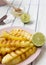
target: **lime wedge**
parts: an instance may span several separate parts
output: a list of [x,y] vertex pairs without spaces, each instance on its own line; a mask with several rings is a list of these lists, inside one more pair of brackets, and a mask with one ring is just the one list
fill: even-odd
[[20,18],[21,18],[22,22],[25,23],[29,23],[30,21],[30,15],[26,13],[23,13]]
[[34,34],[32,38],[32,41],[34,45],[39,46],[43,46],[43,45],[45,42],[45,37],[42,33],[38,32]]

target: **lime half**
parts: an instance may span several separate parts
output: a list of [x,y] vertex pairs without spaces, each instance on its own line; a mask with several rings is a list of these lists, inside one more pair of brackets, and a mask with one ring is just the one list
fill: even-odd
[[23,13],[20,18],[22,19],[20,20],[24,23],[29,23],[30,21],[30,15],[26,13]]
[[32,38],[32,41],[34,45],[39,46],[43,46],[43,45],[45,42],[45,37],[42,33],[38,32],[34,34]]

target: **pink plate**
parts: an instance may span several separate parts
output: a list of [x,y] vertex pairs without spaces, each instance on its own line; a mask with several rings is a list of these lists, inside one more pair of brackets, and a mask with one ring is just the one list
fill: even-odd
[[[41,48],[38,48],[36,52],[31,56],[22,62],[16,65],[26,65],[30,63],[36,59],[40,53],[41,52]],[[15,28],[22,29],[29,32],[29,33],[33,33],[31,34],[35,33],[33,30],[29,29],[26,27],[27,28],[23,27],[15,26],[13,27],[6,27],[2,29],[0,29],[0,33],[4,30],[8,31]]]

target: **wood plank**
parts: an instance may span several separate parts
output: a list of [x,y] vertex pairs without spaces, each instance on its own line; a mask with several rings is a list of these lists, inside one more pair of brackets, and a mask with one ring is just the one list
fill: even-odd
[[[7,13],[8,18],[4,21],[7,23],[11,23],[10,22],[13,23],[13,20],[16,18],[11,14],[12,6]],[[22,0],[14,0],[13,4],[15,7],[19,7],[19,5],[21,1]],[[7,20],[8,22],[6,22]]]
[[37,17],[38,5],[39,1],[38,3],[38,0],[34,0],[36,1],[34,2],[31,0],[30,11],[29,9],[30,18],[32,23],[26,24],[25,27],[28,27],[35,30],[36,21]]
[[[13,26],[21,26],[21,23],[23,26],[23,24],[19,18],[14,18],[12,25]],[[19,0],[21,1],[17,0],[20,2],[18,6],[20,9],[21,7],[21,6],[23,2],[23,0]],[[19,24],[19,22],[20,22],[20,23]]]
[[9,7],[7,6],[2,6],[4,7],[0,7],[0,18],[6,14],[7,10]]
[[[2,6],[0,11],[1,14],[0,14],[1,16],[0,17],[4,15],[7,14],[7,19],[4,20],[4,22],[7,24],[7,23],[11,23],[13,21],[14,17],[11,15],[10,11],[11,11],[11,7],[8,6],[6,6],[4,8]],[[12,0],[11,1],[9,0],[10,3],[13,3],[14,2],[14,0]],[[6,11],[4,12],[4,11]],[[6,9],[6,10],[5,9]],[[3,12],[2,12],[3,11]],[[1,15],[2,14],[2,15]]]
[[7,28],[5,27],[10,27],[12,23],[11,23],[4,25],[0,25],[0,29]]
[[[9,8],[9,6],[4,6],[0,7],[0,18],[4,15],[5,15],[7,11]],[[10,1],[12,2],[13,0]]]
[[[40,5],[39,16],[38,20],[37,31],[42,32],[46,37],[46,0],[40,0]],[[41,52],[38,58],[34,61],[33,65],[45,65],[46,63],[46,43],[43,47]]]

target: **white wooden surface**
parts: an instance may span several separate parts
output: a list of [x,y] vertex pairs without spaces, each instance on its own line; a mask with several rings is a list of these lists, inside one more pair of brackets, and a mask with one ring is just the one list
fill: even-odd
[[[46,0],[7,0],[9,1],[14,4],[14,5],[23,9],[24,11],[29,13],[32,21],[34,22],[31,24],[32,23],[24,25],[19,18],[14,18],[11,14],[11,8],[8,6],[6,6],[0,7],[0,19],[3,15],[7,14],[8,16],[8,18],[4,21],[6,24],[7,25],[2,25],[4,26],[0,25],[0,29],[4,27],[5,27],[9,26],[7,27],[12,26],[24,26],[32,29],[36,31],[39,31],[45,34],[46,37]],[[46,44],[45,44],[41,53],[38,58],[34,61],[32,65],[45,65],[46,63]],[[7,24],[8,22],[9,24]],[[9,23],[9,22],[10,22],[11,23]],[[30,63],[30,65],[31,65],[31,64]]]
[[[37,27],[37,31],[39,31],[45,34],[46,37],[46,0],[40,0],[40,6],[39,11],[39,15]],[[46,44],[45,44],[40,55],[39,56],[34,62],[33,65],[45,65],[46,63]]]

